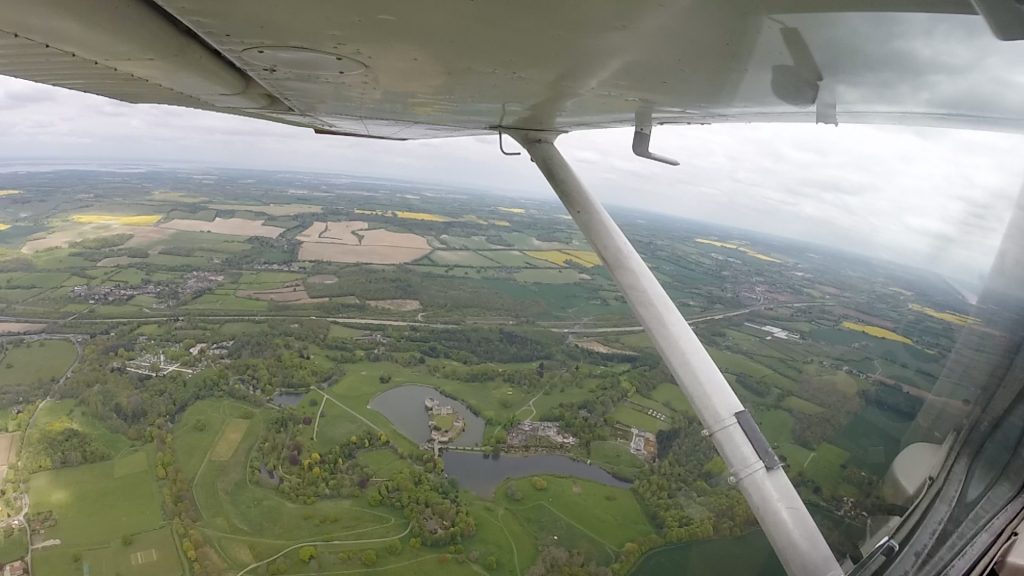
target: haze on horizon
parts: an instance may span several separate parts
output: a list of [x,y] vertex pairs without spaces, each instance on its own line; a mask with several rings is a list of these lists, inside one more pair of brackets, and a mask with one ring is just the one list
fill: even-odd
[[[929,269],[974,284],[987,272],[1024,181],[1024,166],[1017,157],[1024,140],[1020,135],[939,129],[844,125],[840,114],[840,127],[786,124],[661,127],[655,130],[652,149],[682,161],[675,169],[634,157],[630,150],[631,129],[578,132],[559,138],[559,145],[581,177],[606,203],[689,218],[822,244]],[[408,142],[388,142],[316,135],[308,130],[258,120],[167,106],[130,104],[0,76],[0,155],[7,164],[40,162],[139,163],[335,173],[403,180],[554,200],[553,193],[525,155],[512,158],[500,155],[495,136]]]

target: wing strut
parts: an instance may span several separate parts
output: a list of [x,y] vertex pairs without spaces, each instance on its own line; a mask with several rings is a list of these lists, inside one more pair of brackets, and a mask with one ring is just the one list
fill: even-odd
[[525,148],[609,271],[705,427],[705,435],[710,437],[729,469],[732,482],[740,489],[789,576],[840,576],[842,571],[817,527],[761,433],[704,347],[649,268],[602,206],[584,186],[554,144],[559,133],[506,129],[507,133]]

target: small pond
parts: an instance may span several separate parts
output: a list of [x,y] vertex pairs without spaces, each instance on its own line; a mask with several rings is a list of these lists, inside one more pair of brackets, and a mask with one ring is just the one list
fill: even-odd
[[306,392],[279,390],[270,398],[270,402],[280,407],[293,407],[299,404],[306,395]]
[[371,408],[383,414],[403,435],[420,444],[430,439],[429,417],[425,407],[425,401],[429,396],[452,406],[458,414],[462,416],[466,425],[463,431],[451,444],[455,446],[476,446],[482,444],[485,426],[484,420],[474,414],[462,403],[446,396],[437,390],[429,387],[417,385],[405,385],[388,390],[375,397],[370,403]]
[[449,476],[457,480],[460,486],[473,492],[482,497],[490,498],[498,486],[506,479],[545,474],[576,477],[616,487],[628,488],[630,484],[615,478],[599,467],[575,460],[566,456],[553,454],[515,455],[508,454],[495,458],[486,458],[480,453],[448,451],[444,455],[445,470]]

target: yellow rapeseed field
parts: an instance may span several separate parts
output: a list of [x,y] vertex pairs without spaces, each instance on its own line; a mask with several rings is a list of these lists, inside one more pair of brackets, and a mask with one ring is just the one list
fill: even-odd
[[977,318],[953,312],[945,312],[936,310],[929,307],[916,304],[910,304],[911,309],[941,320],[960,325],[974,324],[980,322]]
[[744,246],[735,243],[712,240],[700,238],[696,238],[695,241],[699,243],[711,245],[723,248],[734,249],[738,250],[754,258],[766,261],[778,263],[783,262],[780,260],[763,254]]
[[0,231],[2,231],[10,228],[12,226],[8,225],[10,224],[0,223]]
[[142,226],[153,225],[161,219],[162,215],[134,215],[128,216],[101,214],[76,214],[71,217],[72,221],[79,223],[92,224],[111,224],[135,226]]
[[697,238],[694,240],[698,243],[713,245],[718,247],[734,249],[739,249],[739,245],[733,243],[710,240],[701,238]]
[[506,207],[497,207],[498,210],[510,213],[519,214],[523,214],[527,211],[522,208]]
[[396,211],[374,210],[356,209],[353,211],[357,214],[386,216],[406,219],[437,222],[447,222],[452,219],[442,215],[427,213],[408,211]]
[[886,329],[880,327],[852,322],[844,321],[841,326],[847,329],[864,333],[876,337],[895,341],[907,344],[914,344],[911,340],[901,335]]
[[[587,252],[575,251],[564,251],[548,250],[546,251],[526,251],[525,253],[529,256],[555,264],[559,266],[563,266],[568,262],[580,265],[584,267],[591,267],[596,264],[573,254],[572,252],[577,252],[587,254]],[[592,259],[597,259],[596,254],[590,252]]]
[[594,251],[574,250],[565,250],[564,252],[580,260],[587,262],[592,265],[596,266],[602,263],[598,255]]
[[7,189],[2,189],[4,190],[0,190],[0,197],[9,196],[20,194],[23,193],[19,190]]

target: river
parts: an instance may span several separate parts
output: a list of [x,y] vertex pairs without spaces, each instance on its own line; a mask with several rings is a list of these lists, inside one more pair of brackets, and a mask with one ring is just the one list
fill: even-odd
[[482,444],[485,426],[484,420],[474,414],[462,403],[446,396],[434,388],[418,385],[406,385],[387,390],[371,400],[370,407],[381,413],[405,436],[417,443],[421,444],[430,439],[429,420],[424,403],[427,397],[432,397],[453,406],[456,412],[463,417],[466,425],[464,430],[451,444],[455,446],[477,446]]
[[503,455],[497,458],[484,458],[482,453],[459,452],[451,451],[445,453],[443,457],[447,474],[458,481],[459,485],[484,498],[491,498],[495,490],[505,479],[544,474],[576,477],[616,487],[629,488],[630,484],[615,478],[599,467],[587,464],[562,455],[548,454],[526,455]]

